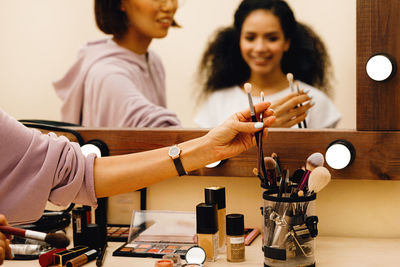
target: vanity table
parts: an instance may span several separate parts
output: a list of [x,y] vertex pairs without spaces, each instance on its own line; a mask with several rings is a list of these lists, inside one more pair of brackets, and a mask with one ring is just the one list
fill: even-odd
[[[400,260],[400,239],[371,239],[351,238],[329,237],[317,237],[316,242],[316,266],[325,267],[374,267],[378,266],[393,267],[398,267]],[[246,247],[246,260],[241,263],[230,263],[226,261],[226,254],[220,255],[216,262],[206,262],[204,267],[241,266],[262,266],[264,258],[261,249],[262,238],[259,236],[251,245]],[[118,257],[112,256],[112,252],[119,247],[122,243],[109,242],[107,252],[103,266],[108,267],[133,266],[144,267],[154,267],[156,259],[151,258]],[[6,261],[5,266],[15,267],[40,266],[37,259],[34,261]],[[95,260],[83,266],[92,267],[96,266]]]

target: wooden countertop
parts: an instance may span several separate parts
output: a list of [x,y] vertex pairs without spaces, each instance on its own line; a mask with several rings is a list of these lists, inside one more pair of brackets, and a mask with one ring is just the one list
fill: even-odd
[[[332,237],[318,237],[316,241],[316,265],[319,267],[375,267],[379,266],[392,267],[396,267],[400,266],[400,239],[370,239],[354,238]],[[216,262],[206,262],[205,267],[231,266],[263,266],[264,257],[261,248],[261,237],[259,236],[250,246],[246,247],[246,261],[239,263],[230,263],[226,261],[226,254],[221,254]],[[123,243],[109,242],[109,244],[103,267],[135,266],[146,267],[154,267],[156,259],[152,258],[117,257],[112,255],[113,251],[119,247]],[[6,261],[4,265],[14,267],[39,266],[38,259],[34,261]],[[97,266],[94,261],[83,266],[92,267]]]

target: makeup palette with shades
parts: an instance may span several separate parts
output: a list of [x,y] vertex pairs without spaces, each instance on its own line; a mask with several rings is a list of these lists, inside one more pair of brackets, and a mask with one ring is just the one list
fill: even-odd
[[167,254],[178,254],[182,259],[190,248],[196,245],[196,218],[194,212],[157,211],[149,211],[134,211],[129,234],[128,241],[123,245],[113,252],[113,256],[146,257],[161,258]]

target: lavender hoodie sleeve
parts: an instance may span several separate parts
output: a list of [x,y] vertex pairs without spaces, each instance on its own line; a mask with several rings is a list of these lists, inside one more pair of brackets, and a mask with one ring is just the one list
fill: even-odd
[[40,218],[48,200],[57,205],[65,206],[72,202],[88,205],[96,206],[97,201],[95,195],[93,179],[94,154],[85,158],[81,153],[79,144],[71,142],[66,137],[58,137],[52,133],[45,135],[37,130],[27,128],[9,116],[0,108],[0,213],[5,215],[9,223],[16,224],[31,222]]

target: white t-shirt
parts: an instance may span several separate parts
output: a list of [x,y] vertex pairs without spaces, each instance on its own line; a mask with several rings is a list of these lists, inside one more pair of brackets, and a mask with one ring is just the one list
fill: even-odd
[[[249,108],[248,98],[245,92],[238,86],[232,87],[216,91],[210,94],[208,98],[200,108],[193,121],[200,127],[205,128],[212,128],[222,123],[236,112]],[[334,128],[341,118],[341,115],[336,108],[331,100],[321,91],[314,87],[299,81],[300,88],[310,90],[308,94],[316,104],[310,109],[306,119],[307,124],[307,128],[312,128],[316,129],[321,128]],[[284,97],[291,92],[289,87],[279,92],[265,97],[265,101],[273,102]],[[253,104],[257,103],[261,101],[260,97],[253,96]],[[297,128],[298,126],[294,124],[293,128]]]

